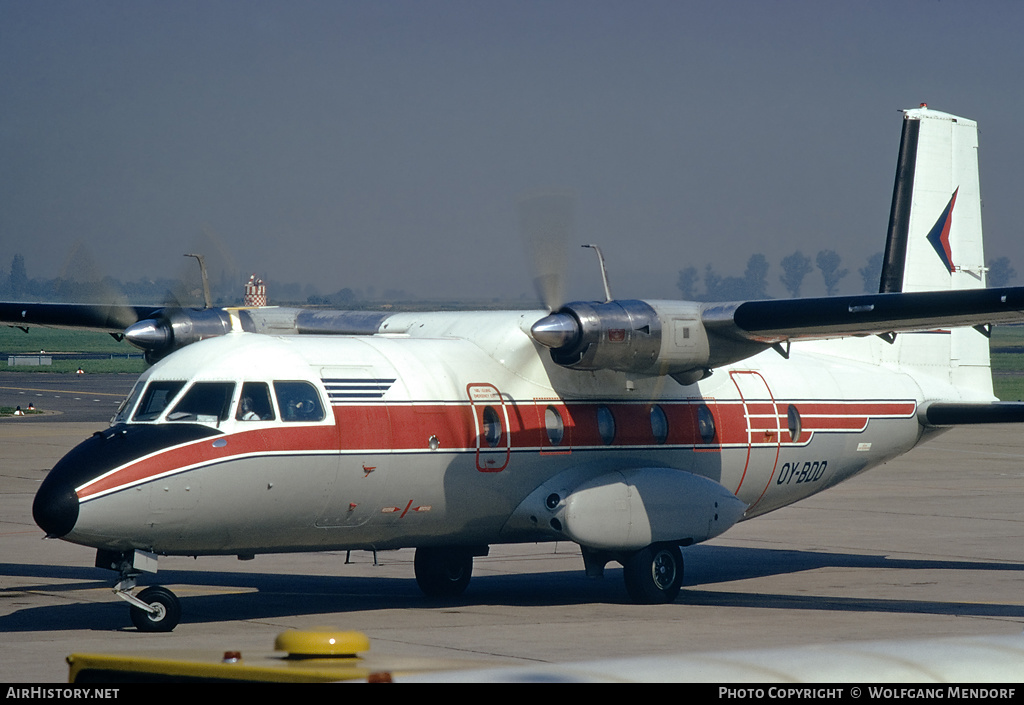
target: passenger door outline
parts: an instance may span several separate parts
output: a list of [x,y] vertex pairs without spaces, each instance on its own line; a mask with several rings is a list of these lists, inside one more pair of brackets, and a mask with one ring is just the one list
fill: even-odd
[[[473,411],[473,416],[475,427],[476,466],[479,472],[502,472],[508,465],[511,454],[511,433],[506,399],[492,383],[472,383],[467,385],[467,391]],[[493,435],[496,429],[500,434],[493,445],[486,440]]]
[[729,373],[738,393],[743,407],[747,441],[747,455],[743,473],[734,493],[742,499],[741,491],[750,469],[770,467],[765,485],[751,492],[743,493],[751,499],[747,500],[752,506],[761,498],[774,476],[779,460],[782,429],[779,416],[778,405],[765,379],[759,372],[752,370],[734,370]]

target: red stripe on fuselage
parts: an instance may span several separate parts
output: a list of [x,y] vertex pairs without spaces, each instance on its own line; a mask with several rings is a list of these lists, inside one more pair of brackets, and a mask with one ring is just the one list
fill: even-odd
[[178,472],[186,468],[229,460],[235,457],[272,452],[338,452],[337,428],[333,426],[284,426],[256,429],[210,437],[183,445],[166,449],[127,464],[79,488],[77,494],[81,500],[103,493]]
[[[474,408],[468,403],[406,403],[332,406],[336,425],[292,425],[284,423],[228,433],[170,448],[124,465],[78,488],[78,496],[82,500],[192,468],[247,456],[289,453],[428,452],[429,437],[436,436],[442,451],[471,451],[477,448]],[[643,447],[660,447],[713,449],[763,442],[778,443],[774,438],[749,437],[744,404],[739,400],[697,400],[658,402],[668,421],[668,437],[659,445],[652,432],[650,403],[549,402],[545,400],[507,401],[509,427],[501,431],[511,435],[511,449],[540,451]],[[806,443],[815,432],[855,432],[864,430],[871,419],[908,418],[916,412],[915,401],[857,402],[827,401],[777,401],[751,400],[746,403],[752,429],[776,432],[787,427],[787,411],[791,404],[800,412],[803,431],[795,443]],[[544,421],[544,410],[550,404],[560,412],[565,431],[561,445],[551,445]],[[614,415],[616,432],[613,442],[606,447],[598,431],[597,409],[605,405]],[[716,436],[709,444],[701,438],[698,423],[698,409],[706,404],[715,418]],[[782,433],[781,444],[790,444],[789,433]]]
[[[436,435],[442,449],[472,449],[478,446],[472,406],[466,404],[393,404],[371,407],[335,406],[334,413],[340,429],[341,450],[373,450],[382,448],[374,440],[386,424],[391,427],[391,444],[384,449],[403,450],[423,450],[430,435]],[[651,425],[651,404],[595,403],[562,402],[553,406],[562,416],[565,433],[561,446],[551,445],[544,423],[544,410],[548,404],[544,400],[508,404],[510,429],[513,450],[540,448],[549,450],[559,447],[600,447],[605,445],[598,432],[597,409],[603,405],[613,413],[616,429],[613,446],[648,446],[656,444]],[[872,418],[908,418],[916,412],[916,402],[776,402],[754,400],[746,403],[754,429],[786,429],[788,408],[791,404],[799,410],[805,431],[841,431],[862,430]],[[699,433],[698,410],[705,401],[659,402],[667,418],[669,433],[663,445],[676,446],[706,445]],[[742,401],[716,401],[708,406],[715,417],[718,433],[715,444],[746,443],[746,418]]]

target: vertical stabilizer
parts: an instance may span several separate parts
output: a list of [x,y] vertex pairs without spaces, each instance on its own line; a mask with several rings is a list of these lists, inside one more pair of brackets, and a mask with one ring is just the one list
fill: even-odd
[[[904,111],[904,122],[879,293],[959,290],[985,288],[985,275],[978,162],[977,122],[922,106],[916,109]],[[988,339],[982,331],[968,328],[899,335],[893,349],[899,364],[919,368],[947,380],[973,394],[992,395]]]
[[904,291],[908,292],[981,288],[985,286],[977,148],[977,122],[923,107],[904,112],[904,122],[880,288],[881,293]]

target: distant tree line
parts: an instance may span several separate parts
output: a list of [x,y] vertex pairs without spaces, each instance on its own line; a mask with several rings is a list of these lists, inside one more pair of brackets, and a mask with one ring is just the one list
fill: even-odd
[[[11,301],[41,301],[87,303],[122,303],[146,305],[168,304],[190,306],[201,306],[203,302],[202,288],[198,271],[184,280],[169,278],[146,279],[124,282],[108,276],[89,281],[60,277],[49,279],[29,277],[24,258],[21,254],[15,254],[6,272],[0,264],[0,299]],[[411,301],[416,297],[403,289],[386,289],[378,294],[371,286],[366,291],[345,287],[331,294],[322,295],[314,286],[268,280],[266,284],[271,304],[302,304],[341,307],[352,307],[374,300],[395,301]],[[222,273],[215,276],[211,274],[211,297],[215,305],[223,306],[242,305],[246,278]]]
[[[126,282],[107,276],[89,281],[80,281],[75,278],[56,277],[51,279],[29,277],[24,258],[21,254],[15,254],[11,260],[9,273],[0,272],[0,299],[16,301],[45,301],[87,303],[110,303],[153,304],[176,303],[183,305],[201,305],[203,297],[198,275],[193,282],[165,278],[151,279],[142,279]],[[242,285],[233,286],[221,278],[211,281],[211,294],[219,305],[231,305],[240,303],[244,292]]]
[[[108,276],[98,280],[85,282],[59,277],[51,279],[29,278],[23,255],[14,254],[8,271],[0,270],[0,299],[11,301],[56,301],[61,302],[202,305],[202,291],[198,280],[190,282],[167,278],[138,280],[123,282]],[[691,266],[679,271],[676,285],[683,299],[699,301],[749,300],[771,298],[768,293],[770,264],[764,254],[757,253],[749,258],[742,276],[722,276],[710,263],[703,268],[703,282],[698,268]],[[323,296],[313,286],[271,281],[267,282],[270,302],[341,307],[359,306],[375,301],[412,301],[417,298],[405,290],[387,289],[377,294],[371,286],[365,291],[347,287]],[[781,259],[779,281],[791,297],[799,297],[807,276],[818,270],[827,294],[834,295],[850,270],[841,267],[841,256],[833,250],[821,250],[813,260],[798,250]],[[244,292],[244,280],[222,274],[210,281],[214,305],[241,305]],[[994,288],[1008,285],[1017,275],[1007,256],[988,261],[987,285]],[[879,251],[869,257],[865,265],[858,270],[866,293],[878,292],[883,256]]]
[[[684,299],[698,301],[733,301],[771,298],[767,291],[769,265],[766,257],[759,253],[749,257],[743,276],[720,276],[710,263],[705,266],[703,276],[703,290],[699,290],[701,276],[696,267],[691,266],[679,271],[676,285]],[[798,250],[783,258],[780,263],[782,271],[779,281],[792,298],[799,297],[806,278],[816,268],[820,273],[826,294],[830,296],[837,294],[841,282],[850,272],[841,266],[842,257],[834,250],[822,250],[814,257],[814,266],[810,257]],[[866,293],[876,293],[879,288],[884,253],[878,252],[869,257],[865,265],[857,270],[862,280],[862,290]],[[1017,275],[1006,256],[988,262],[987,283],[989,287],[1007,286]]]
[[997,288],[1007,286],[1011,280],[1015,279],[1017,274],[1007,257],[1003,256],[994,260],[990,260],[988,264],[987,283],[988,287]]

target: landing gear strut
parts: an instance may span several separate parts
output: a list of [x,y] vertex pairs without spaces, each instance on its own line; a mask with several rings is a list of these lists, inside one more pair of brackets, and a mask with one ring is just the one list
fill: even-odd
[[132,593],[142,572],[156,573],[157,555],[139,550],[123,553],[101,550],[97,551],[96,566],[119,571],[120,577],[113,589],[116,595],[129,604],[131,621],[139,631],[150,632],[170,632],[179,624],[181,613],[180,601],[169,589],[159,586],[154,586],[144,589],[136,595]]

